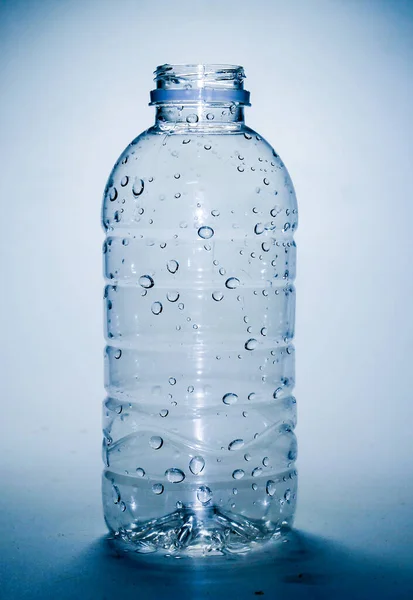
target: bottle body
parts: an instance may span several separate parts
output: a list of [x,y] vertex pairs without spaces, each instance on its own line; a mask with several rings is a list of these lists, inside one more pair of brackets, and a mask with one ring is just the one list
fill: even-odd
[[231,129],[208,125],[207,107],[201,107],[205,125],[185,117],[182,127],[153,127],[134,140],[122,154],[111,173],[104,195],[103,222],[106,232],[104,248],[106,332],[105,377],[107,396],[103,406],[103,505],[108,528],[139,552],[168,551],[212,553],[243,552],[258,542],[279,535],[283,526],[291,526],[295,508],[297,480],[294,462],[296,457],[294,379],[295,242],[292,237],[298,221],[294,190],[285,167],[268,143],[242,123]]

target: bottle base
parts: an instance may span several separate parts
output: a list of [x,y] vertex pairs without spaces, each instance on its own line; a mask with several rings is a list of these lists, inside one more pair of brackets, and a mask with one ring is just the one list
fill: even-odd
[[227,514],[216,507],[210,507],[198,510],[183,508],[160,518],[137,524],[132,523],[115,531],[109,526],[117,549],[121,552],[134,552],[140,554],[147,554],[154,553],[178,556],[212,556],[244,554],[256,549],[262,548],[265,542],[283,539],[291,529],[293,519],[280,521],[279,523],[264,523],[245,518],[241,515]]

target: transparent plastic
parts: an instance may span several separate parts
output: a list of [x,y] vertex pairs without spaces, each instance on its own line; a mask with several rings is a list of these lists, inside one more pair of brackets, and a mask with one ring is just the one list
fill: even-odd
[[243,553],[279,536],[292,525],[296,502],[296,400],[292,394],[294,383],[294,334],[296,247],[293,237],[297,224],[297,204],[292,182],[281,159],[265,139],[244,124],[244,106],[239,102],[208,101],[180,98],[179,89],[244,89],[242,67],[215,65],[163,66],[156,71],[157,88],[178,90],[169,102],[156,102],[156,124],[133,140],[117,160],[105,188],[102,219],[106,237],[103,248],[106,284],[104,298],[106,319],[105,380],[107,396],[103,406],[103,502],[106,524],[124,546],[142,553],[159,552],[183,555]]

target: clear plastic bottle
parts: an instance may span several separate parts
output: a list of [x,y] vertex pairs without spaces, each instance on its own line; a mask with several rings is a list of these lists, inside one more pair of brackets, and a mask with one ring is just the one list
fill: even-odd
[[297,204],[292,182],[281,159],[265,139],[244,124],[244,106],[249,104],[249,93],[243,89],[243,67],[228,65],[163,65],[155,71],[156,89],[150,95],[156,110],[156,124],[134,139],[114,165],[104,193],[103,209],[106,330],[105,377],[107,396],[103,406],[103,501],[106,524],[122,543],[141,553],[218,554],[245,552],[264,540],[277,538],[292,525],[296,501],[296,402],[292,394],[294,383],[294,331],[296,246],[292,237],[297,226]]

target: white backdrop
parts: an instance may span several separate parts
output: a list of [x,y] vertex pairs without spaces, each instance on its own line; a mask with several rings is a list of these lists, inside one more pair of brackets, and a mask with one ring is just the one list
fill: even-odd
[[107,175],[124,145],[153,122],[153,109],[147,106],[154,68],[161,63],[231,63],[244,65],[253,106],[245,111],[247,123],[264,135],[282,156],[294,181],[299,203],[296,352],[300,486],[313,502],[331,487],[344,496],[346,484],[370,477],[382,482],[381,495],[403,489],[403,474],[413,471],[411,432],[413,414],[410,379],[413,350],[412,274],[413,160],[413,4],[402,0],[265,0],[232,2],[105,0],[0,0],[1,173],[0,177],[2,285],[0,298],[2,343],[0,364],[2,423],[0,466],[14,478],[32,468],[48,471],[49,466],[76,464],[90,474],[99,495],[100,403],[103,397],[103,358],[100,202]]

